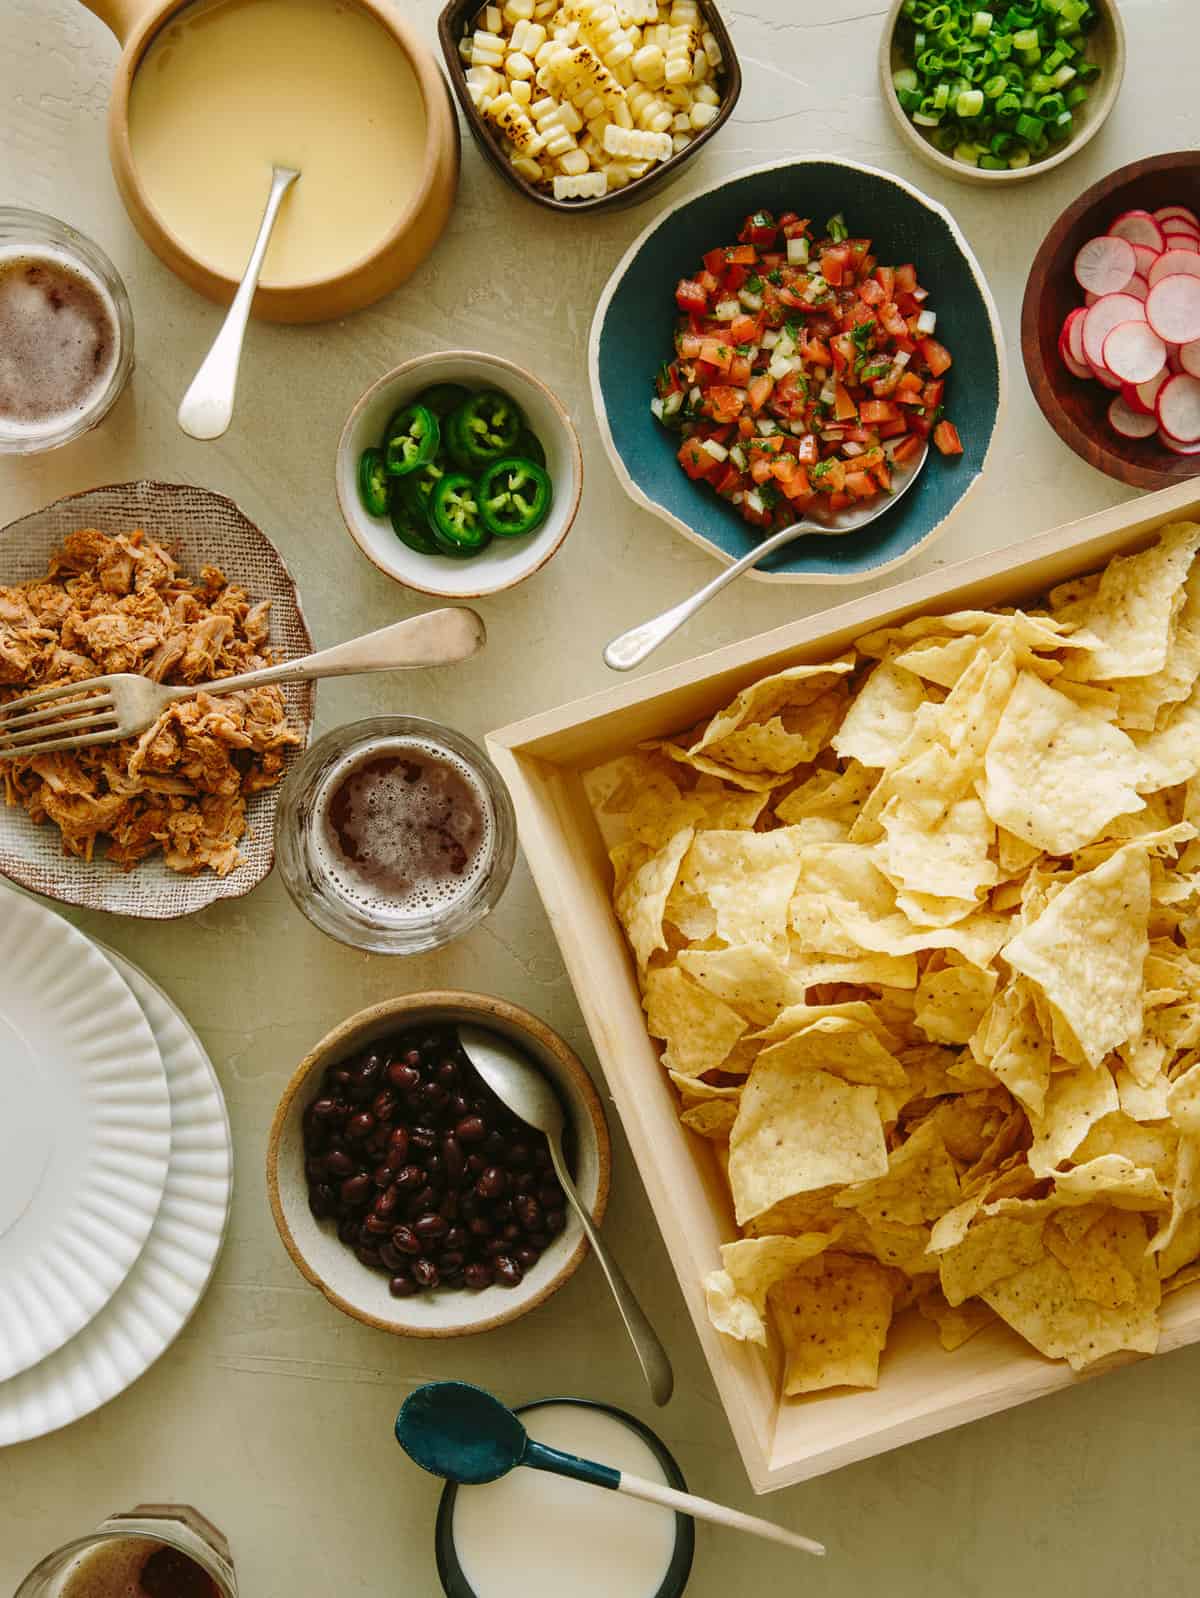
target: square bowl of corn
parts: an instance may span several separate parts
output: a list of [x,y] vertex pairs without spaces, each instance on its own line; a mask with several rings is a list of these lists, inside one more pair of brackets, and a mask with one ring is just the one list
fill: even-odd
[[540,204],[559,211],[615,207],[639,201],[674,180],[694,154],[726,122],[741,92],[741,72],[729,33],[716,8],[706,0],[449,0],[439,19],[439,36],[450,79],[474,139],[493,166],[516,188]]

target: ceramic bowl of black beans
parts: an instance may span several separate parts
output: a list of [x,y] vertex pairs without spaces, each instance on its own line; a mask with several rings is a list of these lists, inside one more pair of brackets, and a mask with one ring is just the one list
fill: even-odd
[[575,1273],[587,1249],[586,1238],[554,1174],[545,1138],[507,1111],[479,1077],[459,1044],[457,1025],[468,1021],[514,1040],[555,1085],[567,1116],[567,1158],[578,1190],[594,1219],[601,1221],[607,1203],[611,1157],[605,1114],[585,1068],[561,1038],[532,1014],[499,999],[464,992],[408,994],[357,1013],[326,1035],[298,1066],[276,1110],[267,1156],[268,1193],[280,1237],[300,1273],[342,1311],[380,1330],[417,1337],[449,1337],[485,1331],[515,1319],[542,1303]]

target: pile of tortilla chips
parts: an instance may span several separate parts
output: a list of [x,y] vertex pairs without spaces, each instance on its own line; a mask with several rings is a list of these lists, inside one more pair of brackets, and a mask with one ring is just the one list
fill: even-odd
[[1035,610],[929,616],[871,634],[835,662],[794,666],[750,686],[707,723],[591,772],[588,789],[612,845],[615,907],[636,957],[648,1023],[680,1098],[682,1122],[713,1144],[725,1165],[740,1232],[704,1284],[713,1323],[730,1337],[766,1344],[771,1324],[785,1356],[785,1393],[874,1385],[893,1316],[915,1306],[952,1350],[999,1317],[1045,1355],[1080,1369],[1118,1350],[1155,1351],[1162,1295],[1200,1275],[1200,889],[1200,526],[1168,526],[1154,546],[1053,591]]

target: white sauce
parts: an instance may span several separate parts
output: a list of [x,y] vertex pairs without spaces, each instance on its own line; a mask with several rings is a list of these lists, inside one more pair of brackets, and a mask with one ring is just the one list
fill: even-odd
[[421,90],[400,43],[372,16],[344,0],[201,0],[178,14],[153,40],[136,73],[130,94],[129,125],[133,162],[151,206],[166,229],[202,264],[230,278],[241,277],[267,200],[272,164],[298,167],[302,175],[283,202],[260,278],[266,286],[287,286],[339,274],[380,246],[416,193],[424,160],[426,122]]
[[[667,1572],[675,1546],[675,1513],[609,1490],[527,1468],[518,1468],[497,1482],[481,1487],[459,1487],[454,1504],[452,1537],[464,1575],[479,1598],[654,1598]],[[636,1432],[602,1410],[570,1405],[551,1405],[526,1412],[521,1418],[531,1437],[552,1446],[666,1485],[668,1480],[655,1454]]]

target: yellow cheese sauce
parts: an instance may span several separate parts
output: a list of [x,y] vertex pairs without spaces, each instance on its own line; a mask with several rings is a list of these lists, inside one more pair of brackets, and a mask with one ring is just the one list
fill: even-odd
[[426,135],[425,109],[419,85],[404,50],[377,19],[344,0],[200,0],[179,13],[157,34],[139,65],[130,93],[129,126],[133,163],[149,203],[167,230],[203,265],[230,278],[241,277],[267,200],[272,164],[295,166],[302,174],[284,199],[260,278],[266,286],[283,287],[339,274],[380,245],[412,199],[420,179]]

